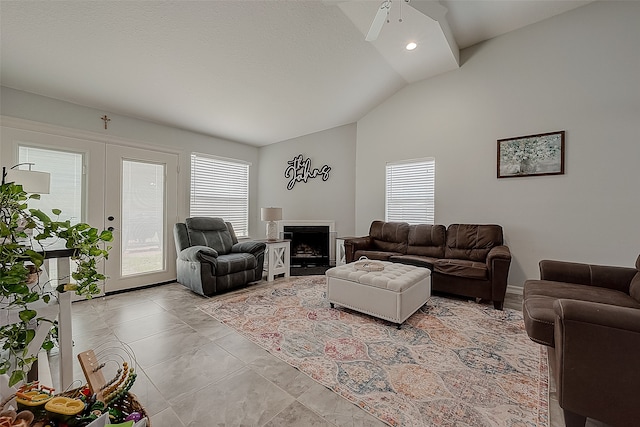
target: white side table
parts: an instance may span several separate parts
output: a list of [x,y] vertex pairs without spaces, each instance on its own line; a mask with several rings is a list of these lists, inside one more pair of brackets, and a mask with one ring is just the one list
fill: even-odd
[[274,276],[284,274],[285,279],[290,277],[290,240],[259,240],[266,244],[267,272],[267,281],[270,282],[274,280]]

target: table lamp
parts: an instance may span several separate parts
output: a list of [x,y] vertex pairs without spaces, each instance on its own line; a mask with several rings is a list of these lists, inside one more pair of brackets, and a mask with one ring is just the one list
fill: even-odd
[[[28,193],[45,194],[49,194],[50,190],[50,173],[35,171],[30,170],[33,163],[20,163],[9,169],[2,167],[2,185],[6,182],[13,182],[22,185],[24,191]],[[22,165],[29,165],[29,170],[15,169],[17,167]]]
[[266,208],[261,208],[261,220],[267,222],[266,229],[267,240],[276,240],[278,231],[276,222],[282,220],[282,208],[272,207],[268,207]]

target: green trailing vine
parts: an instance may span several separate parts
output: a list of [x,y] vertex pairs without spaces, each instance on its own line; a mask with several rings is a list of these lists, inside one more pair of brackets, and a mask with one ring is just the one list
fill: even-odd
[[[10,374],[9,385],[13,386],[26,378],[26,373],[37,357],[28,355],[27,345],[34,339],[38,325],[48,320],[39,317],[32,305],[39,300],[48,305],[57,292],[73,291],[77,294],[89,298],[100,293],[100,285],[106,278],[97,267],[102,260],[107,259],[110,248],[104,245],[113,239],[111,231],[101,231],[85,223],[71,224],[69,220],[59,221],[60,209],[52,209],[51,216],[39,210],[27,208],[29,201],[41,197],[36,194],[27,194],[19,184],[7,183],[0,186],[0,308],[17,310],[19,321],[0,327],[0,374]],[[39,273],[45,257],[46,245],[44,241],[52,238],[64,240],[66,248],[72,251],[71,258],[77,266],[71,274],[71,278],[58,278],[62,283],[54,289],[39,282]],[[42,347],[46,350],[51,348],[52,344],[51,340],[46,340]]]

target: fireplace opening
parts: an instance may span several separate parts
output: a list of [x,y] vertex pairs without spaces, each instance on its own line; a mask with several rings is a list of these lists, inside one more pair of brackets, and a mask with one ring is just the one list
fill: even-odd
[[288,226],[284,225],[284,238],[291,240],[290,249],[290,259],[291,267],[320,267],[329,266],[330,259],[329,242],[329,226]]

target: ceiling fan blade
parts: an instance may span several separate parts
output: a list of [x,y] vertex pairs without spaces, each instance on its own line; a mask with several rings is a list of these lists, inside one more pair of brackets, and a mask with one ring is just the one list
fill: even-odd
[[374,19],[366,36],[365,41],[373,41],[377,39],[386,20],[391,3],[391,1],[383,1],[378,10]]

